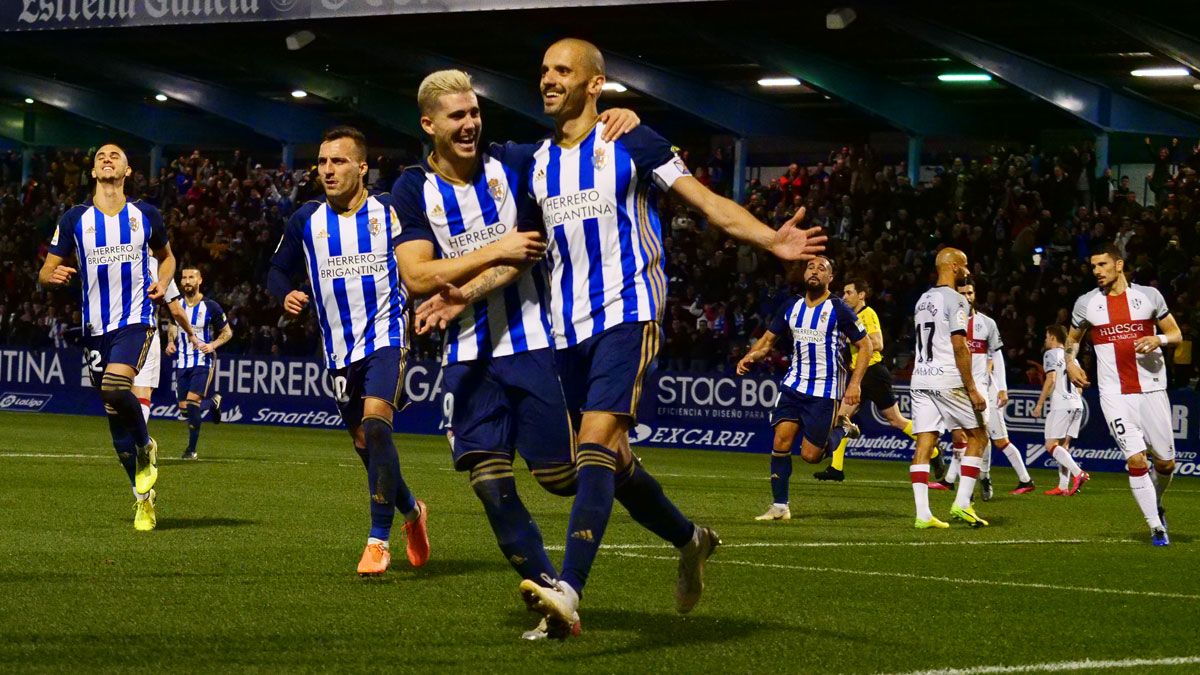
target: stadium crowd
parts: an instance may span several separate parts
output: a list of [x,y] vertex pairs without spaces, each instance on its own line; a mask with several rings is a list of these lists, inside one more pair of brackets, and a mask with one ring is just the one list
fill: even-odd
[[[884,329],[886,362],[905,380],[912,364],[911,307],[933,280],[933,256],[940,245],[954,245],[969,254],[981,310],[995,317],[1003,332],[1010,383],[1040,384],[1042,331],[1049,323],[1067,323],[1076,296],[1095,286],[1085,259],[1092,242],[1113,239],[1124,252],[1133,281],[1162,289],[1183,330],[1184,343],[1172,351],[1172,386],[1186,386],[1196,375],[1191,347],[1200,316],[1194,301],[1200,293],[1200,150],[1177,142],[1155,149],[1147,139],[1147,162],[1154,165],[1146,187],[1155,205],[1142,204],[1143,186],[1115,180],[1108,168],[1096,179],[1093,150],[1086,145],[1053,151],[997,147],[975,158],[948,157],[928,182],[913,187],[904,164],[888,164],[866,147],[841,147],[805,165],[792,164],[779,179],[749,181],[745,206],[761,220],[778,226],[803,206],[811,223],[823,226],[831,237],[830,254],[836,263],[835,289],[851,278],[867,284]],[[313,171],[268,169],[238,152],[219,159],[196,152],[174,158],[154,177],[137,171],[128,184],[132,198],[143,198],[161,207],[179,263],[198,266],[205,277],[205,293],[225,306],[235,335],[225,352],[306,357],[318,351],[318,329],[308,317],[292,321],[266,293],[263,281],[273,249],[292,210],[321,191]],[[695,214],[663,197],[664,235],[669,286],[660,366],[678,370],[729,372],[792,289],[798,271],[722,235]],[[63,150],[35,157],[33,179],[21,184],[21,153],[0,151],[0,345],[40,347],[72,344],[81,336],[76,294],[47,294],[36,286],[36,272],[60,214],[90,193],[90,156],[83,150]],[[704,161],[682,154],[697,178],[719,192],[732,193],[731,153],[717,149]],[[370,179],[374,187],[387,189],[396,174],[396,164],[380,157]],[[440,335],[416,340],[417,358],[437,358]],[[766,363],[774,372],[786,368],[787,354],[775,353]]]

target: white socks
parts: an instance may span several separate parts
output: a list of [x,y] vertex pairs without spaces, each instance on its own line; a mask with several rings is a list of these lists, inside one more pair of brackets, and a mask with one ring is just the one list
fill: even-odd
[[1009,461],[1017,475],[1020,482],[1031,482],[1031,478],[1024,461],[1022,453],[1014,444],[1009,443],[1001,450]]
[[1058,469],[1059,476],[1058,489],[1065,491],[1069,488],[1071,474],[1067,468],[1060,465]]
[[960,508],[970,508],[971,496],[980,473],[980,468],[982,464],[982,457],[962,457],[961,466],[961,474],[954,504]]
[[1150,477],[1146,469],[1131,469],[1129,471],[1129,484],[1135,500],[1151,530],[1163,528],[1158,514],[1157,497],[1154,482]]
[[933,516],[929,506],[928,490],[929,464],[912,464],[910,468],[910,476],[916,509],[916,517],[921,520],[926,521],[930,520]]
[[1082,471],[1078,464],[1073,459],[1067,449],[1062,446],[1055,446],[1052,452],[1052,457],[1062,466],[1067,468],[1071,476],[1078,475]]

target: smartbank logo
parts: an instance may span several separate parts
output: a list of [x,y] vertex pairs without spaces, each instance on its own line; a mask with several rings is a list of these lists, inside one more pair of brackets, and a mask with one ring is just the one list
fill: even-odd
[[[1034,417],[1032,413],[1038,400],[1038,392],[1010,390],[1008,402],[1003,411],[1005,425],[1011,431],[1040,434],[1044,432],[1045,418]],[[901,413],[911,418],[911,399],[908,386],[899,385],[895,387]],[[1082,429],[1087,425],[1090,414],[1090,406],[1086,398],[1083,402],[1083,417],[1080,425]],[[879,424],[886,426],[890,424],[874,406],[868,406],[874,418]],[[1184,427],[1186,425],[1186,406],[1185,411]]]
[[702,447],[725,449],[747,449],[757,432],[720,430],[722,431],[682,427],[662,427],[654,428],[645,424],[638,424],[629,434],[630,444],[648,443],[671,446]]
[[52,395],[46,394],[34,394],[10,392],[6,392],[0,396],[0,410],[4,410],[28,412],[34,412],[41,411],[49,402],[52,398]]

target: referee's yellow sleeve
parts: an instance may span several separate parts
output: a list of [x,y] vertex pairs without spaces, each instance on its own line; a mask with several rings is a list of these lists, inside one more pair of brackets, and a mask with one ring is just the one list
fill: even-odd
[[[872,333],[882,333],[881,327],[877,313],[871,307],[865,307],[858,315],[868,335]],[[873,365],[882,361],[882,354],[877,351],[873,351],[869,365]],[[852,352],[851,367],[855,367],[857,360],[857,349],[852,347]]]

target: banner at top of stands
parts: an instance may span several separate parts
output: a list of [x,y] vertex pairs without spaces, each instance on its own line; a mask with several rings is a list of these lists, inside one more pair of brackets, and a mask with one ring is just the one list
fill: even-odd
[[[0,31],[177,25],[214,23],[343,18],[364,16],[497,10],[637,4],[635,0],[168,0],[4,0],[0,16]],[[692,2],[706,0],[674,0]]]

